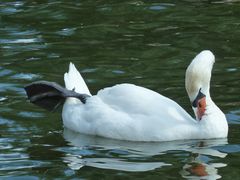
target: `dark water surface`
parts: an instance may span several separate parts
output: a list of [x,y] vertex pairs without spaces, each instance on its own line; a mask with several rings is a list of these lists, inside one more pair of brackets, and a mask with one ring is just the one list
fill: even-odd
[[[65,179],[155,179],[179,179],[201,177],[212,179],[235,179],[240,176],[240,85],[240,45],[240,3],[232,1],[194,1],[190,0],[182,1],[108,1],[104,0],[92,1],[25,1],[8,1],[0,2],[0,174],[1,178],[44,179],[60,178]],[[213,72],[211,93],[214,100],[226,115],[230,126],[228,139],[167,142],[161,143],[136,143],[112,140],[76,134],[62,127],[61,112],[49,113],[27,102],[23,86],[33,81],[45,79],[63,84],[63,75],[71,61],[79,68],[93,94],[99,89],[119,83],[128,82],[147,87],[173,99],[183,106],[187,111],[191,112],[188,98],[184,88],[184,75],[186,67],[194,56],[203,49],[211,49],[217,57]]]

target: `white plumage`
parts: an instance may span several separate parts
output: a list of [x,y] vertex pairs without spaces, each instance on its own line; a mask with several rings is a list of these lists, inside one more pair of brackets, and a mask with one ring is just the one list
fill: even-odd
[[[85,105],[75,98],[68,98],[64,105],[62,114],[64,126],[74,131],[81,133],[95,135],[122,140],[141,141],[166,141],[184,139],[222,138],[227,136],[228,130],[228,125],[225,116],[222,112],[213,102],[210,97],[209,88],[212,66],[214,62],[214,55],[209,51],[202,51],[191,63],[186,74],[186,86],[191,102],[198,93],[199,89],[203,89],[206,96],[206,102],[207,104],[205,113],[200,121],[194,119],[180,106],[176,102],[153,91],[148,89],[131,84],[120,84],[100,90],[97,94],[88,98]],[[75,89],[76,92],[91,95],[83,79],[80,74],[72,63],[70,63],[69,72],[65,73],[64,77],[66,88],[70,90]],[[188,82],[195,83],[194,88]],[[210,78],[205,72],[210,72]],[[207,77],[198,77],[199,75]],[[193,108],[195,113],[197,111]]]

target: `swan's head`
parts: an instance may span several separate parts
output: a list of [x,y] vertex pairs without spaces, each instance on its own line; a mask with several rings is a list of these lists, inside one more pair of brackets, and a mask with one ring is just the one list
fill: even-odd
[[185,86],[193,108],[195,114],[198,120],[202,120],[201,119],[204,114],[206,106],[206,98],[210,97],[209,88],[210,90],[210,85],[211,73],[213,65],[215,61],[215,58],[212,52],[208,50],[204,50],[195,57],[192,61],[188,67],[186,71],[185,82]]

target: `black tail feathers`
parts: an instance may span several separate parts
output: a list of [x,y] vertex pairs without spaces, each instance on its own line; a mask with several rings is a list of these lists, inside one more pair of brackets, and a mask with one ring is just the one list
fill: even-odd
[[25,86],[25,90],[30,101],[30,102],[50,111],[55,111],[58,107],[62,105],[67,97],[73,97],[78,98],[81,102],[85,104],[86,102],[87,97],[89,97],[89,95],[76,93],[73,89],[73,91],[68,90],[64,88],[58,84],[53,82],[43,81],[37,81]]

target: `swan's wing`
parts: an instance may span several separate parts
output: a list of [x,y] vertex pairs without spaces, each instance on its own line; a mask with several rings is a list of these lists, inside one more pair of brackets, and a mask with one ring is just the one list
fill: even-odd
[[110,106],[114,109],[130,114],[136,114],[143,115],[151,117],[152,116],[158,116],[158,118],[170,121],[176,120],[185,122],[187,120],[193,120],[189,114],[180,106],[174,101],[151,90],[131,84],[122,84],[111,87],[99,91],[97,95],[102,101]]

